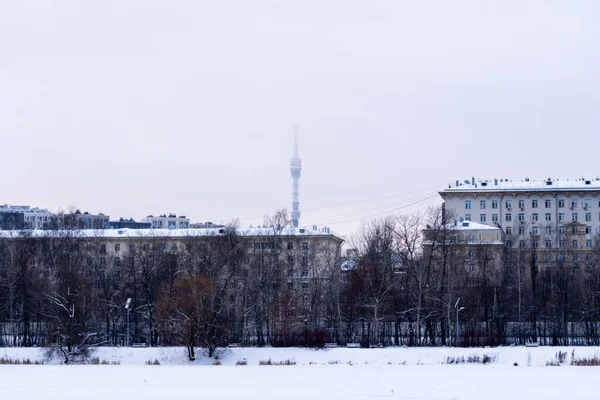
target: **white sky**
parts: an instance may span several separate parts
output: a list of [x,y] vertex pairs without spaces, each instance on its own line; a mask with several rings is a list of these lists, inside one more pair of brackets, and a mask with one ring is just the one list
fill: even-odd
[[393,211],[406,211],[423,204],[448,183],[471,178],[573,178],[600,175],[597,159],[599,144],[600,3],[593,1],[402,1],[398,0],[206,1],[32,1],[0,0],[0,144],[0,203],[27,204],[55,210],[73,205],[87,211],[139,219],[148,214],[174,213],[187,215],[194,221],[222,222],[238,216],[244,225],[260,223],[263,215],[291,205],[291,180],[289,170],[294,123],[298,123],[303,167],[300,196],[303,224],[326,223],[341,233],[351,233],[364,217],[378,216]]

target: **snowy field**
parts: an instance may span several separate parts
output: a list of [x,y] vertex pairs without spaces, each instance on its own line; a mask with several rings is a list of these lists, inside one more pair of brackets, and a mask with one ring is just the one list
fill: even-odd
[[[552,348],[548,347],[532,348],[507,347],[486,349],[414,348],[309,350],[305,349],[239,348],[228,350],[221,358],[222,365],[211,365],[214,361],[202,357],[194,363],[187,362],[184,348],[98,349],[96,356],[101,360],[118,362],[122,365],[0,365],[0,391],[2,398],[45,399],[162,399],[191,398],[214,399],[369,399],[377,398],[422,399],[600,399],[600,367],[544,366],[559,351],[567,351],[569,360],[573,350],[578,358],[600,355],[600,348]],[[491,364],[445,365],[448,356],[479,356],[492,355],[496,361]],[[43,353],[38,349],[11,349],[0,349],[0,357],[43,360]],[[297,362],[291,366],[258,366],[259,362],[268,358],[274,362],[289,360]],[[158,360],[161,365],[144,365],[148,361]],[[236,361],[247,360],[247,365],[236,366]]]

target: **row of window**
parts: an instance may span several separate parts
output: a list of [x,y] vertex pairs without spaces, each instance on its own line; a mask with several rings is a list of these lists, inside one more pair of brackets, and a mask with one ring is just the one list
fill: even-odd
[[[587,209],[591,208],[592,204],[592,199],[586,199],[581,202],[583,208]],[[580,200],[573,199],[569,201],[570,208],[573,209],[577,208]],[[552,208],[552,200],[548,199],[544,199],[544,208]],[[499,200],[491,200],[491,209],[498,209],[499,205]],[[535,199],[531,201],[531,208],[537,209],[539,205],[539,200]],[[565,199],[558,199],[558,208],[564,208],[566,203]],[[465,209],[472,209],[472,200],[465,200]],[[480,200],[480,209],[487,209],[487,200]],[[512,200],[505,200],[505,208],[510,210],[512,207]],[[524,200],[518,200],[518,206],[520,209],[524,209],[526,205]],[[597,204],[600,208],[600,199]]]
[[[567,261],[580,262],[580,255],[577,253],[570,254],[570,257],[567,257],[567,254],[561,252],[557,255],[556,259],[559,261]],[[475,274],[476,267],[474,263],[469,263],[467,266],[467,271],[471,274]],[[547,262],[553,262],[553,255],[549,253],[550,254],[545,254],[543,261]],[[585,262],[593,262],[593,254],[587,253],[585,256]],[[521,273],[525,273],[525,268],[521,268]],[[512,272],[510,268],[506,272]],[[536,259],[537,262],[537,256]]]
[[[553,248],[553,240],[547,239],[543,241],[545,248]],[[579,248],[579,239],[571,239],[571,248]],[[558,248],[566,248],[566,243],[565,239],[558,239]],[[531,244],[533,248],[540,248],[541,240],[532,240]],[[589,239],[585,241],[585,248],[593,248],[593,241]],[[528,243],[524,240],[519,240],[519,248],[526,248]],[[513,244],[512,240],[507,240],[506,244],[509,248],[513,248]]]
[[[571,221],[573,222],[579,220],[579,214],[575,212],[571,214]],[[585,213],[584,216],[586,222],[592,222],[592,213]],[[539,213],[531,213],[531,221],[539,221]],[[552,213],[545,213],[544,216],[545,221],[550,222],[552,221]],[[558,222],[565,222],[565,213],[558,213]],[[487,214],[480,214],[480,223],[487,223]],[[506,213],[504,218],[507,223],[512,221],[512,213]],[[525,213],[518,213],[518,219],[521,223],[525,221]],[[491,222],[498,222],[499,219],[498,214],[491,214]],[[465,220],[472,221],[472,214],[465,214]],[[600,212],[599,214],[599,221],[600,219]]]
[[[258,250],[259,249],[270,249],[281,248],[280,243],[276,242],[258,242],[253,244],[253,248]],[[308,250],[309,246],[308,242],[302,242],[301,245],[301,249],[304,250]],[[287,242],[287,250],[293,250],[294,248],[294,242]]]
[[[257,242],[252,245],[254,249],[270,249],[279,248],[278,243],[274,242]],[[167,246],[165,243],[159,243],[154,247],[158,250],[166,250]],[[106,244],[100,244],[100,254],[106,254],[107,250]],[[301,242],[301,250],[308,250],[309,246],[308,242]],[[294,250],[294,242],[287,242],[287,250]],[[121,244],[114,244],[114,252],[121,252]],[[171,250],[175,251],[179,248],[176,243],[171,243]],[[146,251],[150,248],[149,244],[144,243],[142,246],[142,250]],[[129,248],[129,252],[135,252],[135,245],[130,243]],[[87,250],[90,251],[92,250],[92,245],[88,245]]]
[[[580,231],[579,227],[574,226],[570,228],[571,234],[580,234],[578,233],[592,234],[592,226],[585,226],[585,229]],[[532,226],[529,233],[533,235],[540,235],[540,227],[536,226]],[[547,236],[552,234],[552,226],[544,226],[544,232]],[[558,227],[557,233],[561,234],[565,234],[566,230],[564,224]],[[516,232],[520,235],[526,234],[525,227],[519,226]],[[513,229],[509,226],[505,228],[505,234],[509,235],[513,234]]]

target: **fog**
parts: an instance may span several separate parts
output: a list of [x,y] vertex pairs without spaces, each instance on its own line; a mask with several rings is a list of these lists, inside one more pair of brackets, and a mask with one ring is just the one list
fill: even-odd
[[8,0],[0,3],[0,186],[0,203],[25,204],[57,210],[72,206],[95,213],[139,219],[149,214],[178,213],[199,221],[225,222],[238,217],[242,225],[261,224],[263,216],[283,207],[291,209],[291,181],[289,169],[294,129],[297,125],[303,169],[300,187],[301,225],[324,224],[345,235],[354,231],[365,218],[418,210],[442,202],[436,192],[457,179],[488,178],[530,179],[595,177],[600,173],[597,168],[600,50],[597,2],[521,1],[492,2],[470,1],[251,1],[25,1]]

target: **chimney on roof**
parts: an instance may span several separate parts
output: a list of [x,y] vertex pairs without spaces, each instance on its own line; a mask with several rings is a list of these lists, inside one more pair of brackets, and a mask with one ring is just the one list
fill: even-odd
[[498,185],[498,179],[496,178],[494,178],[494,185]]
[[471,185],[475,185],[475,178],[473,177],[472,176]]
[[459,185],[459,180],[456,180],[456,187],[460,186]]

